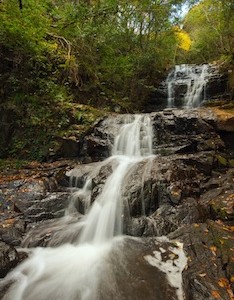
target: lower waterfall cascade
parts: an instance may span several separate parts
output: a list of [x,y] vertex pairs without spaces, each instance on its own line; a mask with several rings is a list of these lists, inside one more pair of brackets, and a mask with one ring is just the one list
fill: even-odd
[[[139,300],[144,298],[150,300],[172,299],[183,300],[184,296],[182,285],[182,272],[186,266],[187,259],[183,251],[183,245],[175,240],[172,245],[166,237],[161,237],[145,243],[143,239],[131,237],[123,235],[124,215],[127,210],[123,198],[123,193],[127,194],[128,188],[125,184],[137,165],[142,165],[141,177],[150,171],[152,160],[155,156],[152,149],[152,141],[153,133],[150,115],[126,115],[115,138],[112,150],[112,155],[104,161],[94,164],[92,170],[87,172],[81,181],[79,175],[79,166],[67,173],[70,178],[72,193],[64,217],[56,221],[56,225],[59,229],[52,238],[48,247],[26,248],[21,249],[28,253],[29,257],[17,267],[0,283],[1,287],[11,285],[2,300],[99,300],[120,299]],[[112,170],[94,199],[92,199],[92,181],[105,167]],[[165,280],[166,290],[160,290],[161,281]],[[145,254],[140,257],[140,249],[145,249]],[[144,214],[144,197],[142,197],[142,210]],[[150,271],[153,276],[143,278]],[[26,247],[29,236],[25,240]],[[164,244],[168,246],[168,250],[164,248]],[[151,245],[152,252],[147,248]],[[134,279],[132,273],[137,274]],[[158,284],[158,291],[154,289]],[[119,284],[124,287],[120,289]],[[78,216],[77,221],[73,220]]]

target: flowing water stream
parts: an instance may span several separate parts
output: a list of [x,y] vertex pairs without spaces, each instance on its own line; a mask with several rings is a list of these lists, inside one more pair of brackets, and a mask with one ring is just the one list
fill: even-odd
[[[73,193],[64,217],[55,223],[58,231],[51,242],[59,246],[24,250],[29,252],[29,257],[11,273],[7,276],[2,285],[12,284],[3,300],[102,300],[121,299],[138,300],[143,299],[154,300],[165,299],[165,295],[160,286],[164,283],[171,296],[167,298],[183,300],[182,279],[181,273],[186,264],[186,258],[180,245],[170,249],[174,254],[174,260],[163,261],[162,257],[166,251],[162,247],[152,252],[148,248],[152,243],[145,244],[138,239],[131,238],[131,243],[125,241],[130,238],[123,237],[123,192],[126,188],[125,184],[135,165],[145,160],[146,169],[142,171],[142,177],[149,171],[152,160],[152,132],[150,115],[139,115],[131,116],[126,116],[118,134],[115,139],[111,157],[104,161],[93,165],[93,170],[87,173],[82,184],[78,183],[77,168],[69,172],[73,188]],[[92,181],[104,166],[111,166],[111,171],[96,199],[91,204]],[[82,214],[74,221],[78,208],[82,204]],[[140,249],[145,250],[145,255],[140,259]],[[163,241],[167,243],[169,241],[164,237]],[[157,243],[153,242],[153,249]],[[141,208],[144,212],[144,203]]]
[[[170,72],[166,80],[168,93],[168,101],[167,105],[169,108],[177,106],[175,102],[176,96],[183,97],[182,101],[181,106],[188,108],[198,107],[201,105],[202,101],[206,100],[206,85],[209,79],[212,74],[209,73],[211,67],[207,64],[199,65],[189,65],[184,64],[180,65],[176,65],[174,69]],[[178,93],[183,94],[179,96]]]

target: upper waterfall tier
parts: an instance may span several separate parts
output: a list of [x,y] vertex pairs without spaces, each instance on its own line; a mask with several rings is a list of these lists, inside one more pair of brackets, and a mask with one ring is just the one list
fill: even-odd
[[230,99],[230,90],[228,82],[228,71],[221,70],[217,64],[206,64],[200,65],[190,64],[182,64],[180,65],[175,65],[169,72],[167,76],[150,96],[150,98],[144,110],[146,112],[158,111],[167,108],[193,108],[202,106],[207,100]]
[[187,65],[185,64],[181,65],[176,65],[174,69],[170,72],[167,78],[168,101],[167,106],[170,107],[175,107],[175,96],[179,88],[180,92],[183,96],[182,102],[182,106],[187,107],[185,108],[199,107],[206,98],[206,86],[210,78],[217,74],[217,69],[207,64],[199,65]]

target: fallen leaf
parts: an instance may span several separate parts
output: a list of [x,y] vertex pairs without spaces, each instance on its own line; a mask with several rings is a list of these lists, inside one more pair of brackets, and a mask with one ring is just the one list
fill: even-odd
[[233,300],[234,298],[233,292],[231,288],[228,288],[227,291],[230,298],[230,300]]
[[176,256],[174,253],[172,253],[168,255],[171,260],[174,260]]
[[219,293],[219,292],[214,290],[214,291],[211,292],[212,296],[216,299],[221,299],[221,297]]
[[218,280],[218,284],[221,288],[222,287],[228,288],[229,286],[229,281],[225,278],[221,278]]
[[206,273],[202,273],[198,275],[201,277],[205,277],[206,275]]
[[216,256],[217,247],[215,246],[210,246],[210,249],[214,256],[215,254]]

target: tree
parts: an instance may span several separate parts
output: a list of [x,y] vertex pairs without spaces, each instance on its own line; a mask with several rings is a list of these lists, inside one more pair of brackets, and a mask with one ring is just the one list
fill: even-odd
[[184,29],[190,34],[192,41],[192,45],[190,55],[190,59],[199,62],[205,62],[219,59],[222,55],[232,60],[234,41],[233,31],[234,25],[234,10],[232,1],[224,0],[202,0],[190,10],[184,20]]

